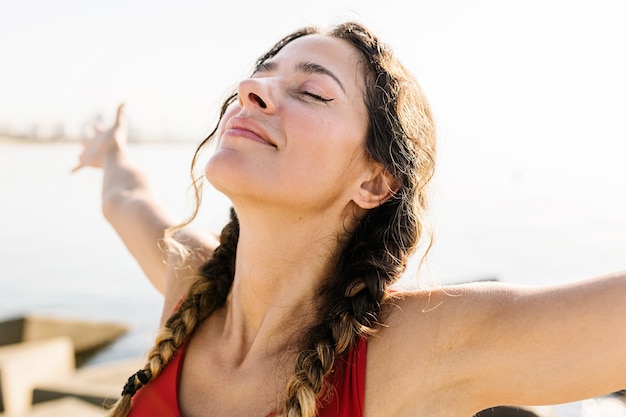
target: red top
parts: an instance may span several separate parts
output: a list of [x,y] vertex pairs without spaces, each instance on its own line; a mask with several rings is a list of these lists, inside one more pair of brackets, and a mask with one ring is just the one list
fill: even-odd
[[[337,361],[333,372],[329,380],[336,394],[325,404],[318,403],[318,417],[359,417],[363,416],[367,339],[362,337],[345,358]],[[178,385],[187,344],[185,343],[176,354],[158,377],[137,391],[132,400],[132,406],[129,417],[181,417],[178,405]]]

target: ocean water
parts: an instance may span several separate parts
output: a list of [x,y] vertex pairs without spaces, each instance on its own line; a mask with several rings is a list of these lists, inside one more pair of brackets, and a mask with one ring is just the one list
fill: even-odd
[[[161,310],[161,297],[150,285],[135,262],[102,216],[100,209],[100,171],[91,168],[70,175],[79,150],[78,143],[19,143],[0,140],[0,319],[28,313],[121,322],[131,326],[129,333],[98,354],[91,362],[102,362],[143,355],[152,343]],[[445,284],[480,279],[492,279],[530,285],[558,284],[626,268],[626,205],[623,169],[601,179],[587,176],[581,181],[567,181],[562,174],[498,164],[478,169],[459,154],[444,151],[440,169],[434,182],[432,218],[435,229],[435,242],[426,268],[421,269],[421,282]],[[191,143],[132,144],[130,148],[135,161],[146,170],[157,185],[163,202],[182,217],[187,208],[188,165],[195,146]],[[210,192],[200,220],[206,228],[219,228],[227,217],[228,201],[217,193]],[[410,285],[416,285],[415,261],[403,281]]]
[[[70,175],[80,148],[79,143],[37,144],[0,143],[0,228],[4,237],[0,242],[0,317],[10,317],[26,313],[119,322],[130,326],[130,332],[93,358],[92,362],[100,362],[143,355],[152,343],[161,313],[161,296],[151,285],[112,229],[102,216],[100,206],[100,171],[93,169],[86,169]],[[193,152],[193,144],[136,146],[133,153],[140,164],[147,162],[146,169],[159,185],[160,194],[164,202],[183,217],[185,213],[188,161]]]

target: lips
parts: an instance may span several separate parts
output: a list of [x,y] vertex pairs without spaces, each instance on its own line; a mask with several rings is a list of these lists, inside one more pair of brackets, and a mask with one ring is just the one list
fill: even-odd
[[244,138],[252,140],[277,148],[277,145],[269,139],[269,134],[250,118],[239,116],[233,116],[226,124],[224,132],[224,135]]

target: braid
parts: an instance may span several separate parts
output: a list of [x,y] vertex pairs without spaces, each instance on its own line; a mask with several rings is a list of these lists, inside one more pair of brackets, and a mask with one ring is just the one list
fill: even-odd
[[405,246],[394,243],[394,234],[390,232],[389,224],[395,217],[394,202],[390,202],[369,212],[359,225],[348,241],[338,263],[335,275],[328,286],[322,290],[320,296],[323,312],[323,318],[321,322],[309,330],[305,339],[307,346],[300,353],[296,361],[295,374],[288,383],[286,393],[287,398],[281,414],[287,417],[315,417],[318,401],[324,398],[327,379],[333,370],[337,358],[344,356],[350,352],[360,338],[375,333],[380,325],[381,308],[386,298],[388,286],[399,278],[405,268],[411,251]]
[[[361,52],[368,67],[365,71],[365,101],[368,108],[370,124],[366,142],[367,152],[372,159],[382,164],[398,183],[398,189],[389,201],[370,211],[362,218],[345,244],[333,276],[320,295],[321,322],[309,330],[305,339],[305,348],[299,354],[294,375],[287,385],[286,400],[280,415],[288,417],[312,417],[316,415],[317,404],[325,395],[325,381],[332,371],[336,359],[347,354],[361,338],[376,332],[382,320],[381,313],[383,303],[389,302],[388,287],[400,278],[406,269],[409,257],[415,250],[424,230],[428,202],[425,189],[433,174],[435,149],[434,126],[428,104],[415,80],[395,58],[392,52],[364,27],[351,22],[337,26],[329,35],[347,40]],[[431,238],[424,257],[432,244]]]
[[234,276],[235,256],[239,232],[239,225],[233,209],[231,212],[231,221],[223,229],[220,238],[220,244],[215,250],[211,259],[204,264],[199,272],[199,276],[190,289],[187,295],[176,312],[169,318],[165,326],[156,337],[155,345],[149,353],[146,366],[130,378],[125,386],[120,399],[109,412],[108,417],[125,417],[130,413],[131,398],[139,388],[157,377],[194,330],[198,324],[223,305],[230,290]]

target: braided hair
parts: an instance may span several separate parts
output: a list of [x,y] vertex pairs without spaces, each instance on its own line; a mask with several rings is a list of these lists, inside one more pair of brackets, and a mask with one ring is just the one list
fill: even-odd
[[[368,211],[344,241],[335,267],[325,286],[319,290],[319,322],[306,331],[303,336],[294,371],[285,389],[285,401],[277,411],[280,417],[314,417],[320,404],[328,393],[326,385],[337,359],[347,354],[360,339],[376,332],[383,320],[383,306],[393,300],[388,288],[406,271],[408,261],[425,231],[428,201],[425,190],[434,170],[435,148],[435,130],[429,106],[417,82],[393,55],[392,51],[363,26],[353,22],[346,22],[326,31],[310,27],[299,30],[287,36],[257,60],[257,67],[274,56],[288,43],[303,36],[319,33],[349,41],[362,54],[365,80],[364,99],[369,115],[366,149],[368,156],[382,164],[400,186],[388,201]],[[179,308],[168,321],[149,354],[146,367],[130,378],[122,397],[110,412],[109,417],[126,417],[130,409],[130,398],[137,389],[157,376],[199,323],[223,305],[232,285],[239,228],[235,213],[231,210],[231,220],[222,231],[220,243],[213,256],[201,269],[197,279]],[[193,185],[196,196],[196,207],[191,217],[181,227],[191,222],[197,213],[201,198],[201,182],[193,172],[200,151],[215,133],[215,129],[199,146],[192,162]],[[222,106],[221,117],[237,96],[233,93]],[[430,238],[426,252],[432,242]]]

